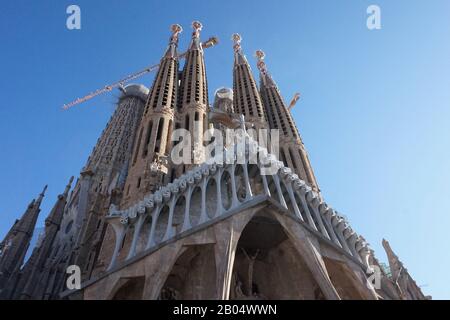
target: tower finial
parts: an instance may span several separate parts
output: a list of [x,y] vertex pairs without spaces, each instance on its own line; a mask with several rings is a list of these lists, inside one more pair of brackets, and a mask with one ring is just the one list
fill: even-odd
[[171,45],[173,43],[177,44],[178,42],[178,36],[183,30],[181,26],[182,25],[176,24],[172,24],[171,26],[171,30],[172,34],[170,40]]
[[233,47],[235,52],[237,53],[241,51],[241,45],[240,45],[242,38],[238,33],[234,33],[232,36],[232,39],[234,43],[234,45]]
[[201,23],[198,21],[193,21],[192,24],[193,31],[192,36],[192,40],[190,45],[190,49],[202,50],[202,46],[200,42],[200,31],[201,31],[203,27]]
[[171,25],[171,30],[172,34],[170,38],[170,42],[167,50],[164,56],[164,58],[175,58],[177,55],[176,49],[178,45],[178,37],[179,35],[182,31],[182,27],[178,24],[175,24]]
[[44,197],[48,187],[48,185],[45,185],[43,190],[40,194],[36,202],[38,206],[40,205]]
[[260,71],[262,74],[266,74],[267,72],[267,70],[265,62],[263,61],[265,57],[265,53],[261,50],[257,50],[255,53],[255,57],[258,59],[257,66]]
[[73,182],[74,178],[73,176],[72,176],[69,181],[64,191],[63,195],[64,195],[66,198],[70,190],[72,182]]
[[200,31],[201,31],[203,27],[201,23],[198,21],[193,21],[192,24],[192,26],[194,30],[192,36],[194,38],[199,38],[200,36]]

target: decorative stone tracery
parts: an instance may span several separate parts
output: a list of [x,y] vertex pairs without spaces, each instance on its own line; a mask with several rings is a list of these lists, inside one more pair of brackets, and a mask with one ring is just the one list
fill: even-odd
[[[143,200],[128,209],[120,210],[112,206],[107,221],[114,229],[116,245],[108,270],[117,266],[117,258],[125,235],[129,233],[133,240],[124,262],[143,252],[194,229],[198,230],[227,215],[239,212],[239,208],[251,203],[259,197],[265,197],[276,203],[299,223],[304,225],[320,237],[330,242],[357,262],[369,267],[368,257],[369,253],[368,244],[355,233],[344,218],[322,201],[318,194],[314,191],[289,168],[269,154],[264,159],[279,169],[275,175],[261,175],[257,165],[249,163],[247,159],[244,164],[231,163],[222,164],[214,159],[191,170],[154,193],[145,196]],[[137,250],[138,239],[146,239],[146,246]],[[151,221],[151,227],[143,230],[143,221]],[[230,147],[226,152],[236,152],[237,148]]]

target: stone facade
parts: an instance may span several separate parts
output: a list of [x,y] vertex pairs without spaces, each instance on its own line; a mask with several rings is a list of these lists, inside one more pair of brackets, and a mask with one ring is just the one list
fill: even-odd
[[[258,65],[260,76],[259,90],[241,46],[241,36],[234,34],[233,90],[225,88],[216,91],[214,105],[209,106],[204,50],[208,46],[201,41],[201,23],[194,22],[191,42],[186,53],[178,53],[178,40],[182,28],[173,24],[171,37],[150,91],[138,84],[124,87],[115,112],[102,134],[72,191],[69,184],[60,196],[46,221],[45,233],[28,261],[24,259],[36,222],[43,193],[33,202],[0,244],[0,299],[246,299],[251,300],[282,299],[427,299],[385,241],[391,272],[385,272],[365,240],[353,230],[345,219],[324,201],[299,132],[275,82],[267,70],[260,50]],[[233,161],[221,163],[219,153],[198,163],[175,164],[169,155],[178,142],[170,139],[174,129],[184,129],[192,134],[191,160],[204,148],[202,133],[209,128],[224,129],[240,128],[247,139],[244,150],[229,142],[221,151]],[[279,129],[281,146],[280,161],[247,133],[249,129]],[[82,287],[78,290],[66,290],[67,268],[71,264],[81,268]],[[249,156],[250,150],[260,150],[265,164],[273,165],[277,170],[271,175],[262,174],[260,165],[252,163]],[[375,275],[375,285],[368,284]],[[242,154],[244,163],[236,161]],[[184,66],[180,70],[180,62],[184,58]]]

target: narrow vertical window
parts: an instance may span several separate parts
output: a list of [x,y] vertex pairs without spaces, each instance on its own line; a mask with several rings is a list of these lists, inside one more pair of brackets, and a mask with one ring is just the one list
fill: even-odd
[[144,158],[148,155],[148,151],[151,138],[152,128],[152,121],[150,121],[148,126],[147,133],[145,141],[144,148],[142,155],[143,159]]
[[164,125],[164,118],[160,118],[159,125],[158,123],[158,128],[155,145],[155,150],[154,148],[155,153],[158,153],[160,150],[160,148],[162,133]]
[[137,185],[137,189],[139,189],[141,185],[141,177],[139,177],[138,180]]
[[166,148],[165,153],[169,155],[171,143],[172,127],[172,120],[170,120],[168,126],[167,135],[166,144]]
[[138,139],[137,143],[134,157],[133,162],[133,166],[136,163],[141,143],[142,136],[143,130],[143,128],[141,128]]
[[190,119],[189,114],[186,114],[185,123],[185,129],[189,131],[190,131]]

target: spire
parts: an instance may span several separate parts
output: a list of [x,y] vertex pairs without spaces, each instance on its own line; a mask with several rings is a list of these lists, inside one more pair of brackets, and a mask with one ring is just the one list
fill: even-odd
[[[201,42],[200,33],[203,27],[199,21],[192,21],[192,27],[193,29],[191,42],[185,56],[185,62],[181,76],[181,81],[179,89],[178,104],[178,121],[180,128],[183,128],[191,132],[193,151],[191,155],[191,159],[194,163],[198,160],[196,151],[200,150],[203,143],[203,134],[208,125],[207,115],[209,103],[208,98],[208,91],[206,71],[203,48],[207,46]],[[170,177],[176,177],[181,175],[184,171],[189,169],[191,165],[172,165]]]
[[267,70],[267,66],[264,60],[265,58],[265,54],[262,50],[258,50],[254,53],[257,58],[257,66],[260,72],[260,91],[262,99],[269,121],[271,128],[282,130],[281,134],[287,137],[291,137],[301,142],[300,136],[290,113],[287,108],[283,98],[275,82]]
[[245,116],[246,121],[254,124],[256,128],[267,127],[266,117],[258,90],[256,84],[255,80],[251,71],[250,66],[242,50],[241,45],[242,38],[239,34],[235,33],[232,37],[234,43],[233,47],[234,51],[233,83],[234,99],[234,108],[236,112]]
[[280,150],[281,160],[289,167],[297,173],[299,177],[309,184],[315,191],[319,191],[316,179],[306,151],[299,132],[293,120],[291,113],[286,105],[277,85],[268,71],[265,61],[265,54],[262,50],[258,50],[254,53],[258,60],[257,65],[260,72],[260,92],[263,103],[269,122],[271,129],[278,129],[280,132],[280,136],[282,143]]
[[26,234],[31,238],[40,212],[40,206],[43,199],[45,195],[47,188],[47,184],[43,190],[38,197],[37,200],[33,200],[25,212],[22,217],[14,227],[16,232],[22,232]]
[[172,25],[171,26],[171,30],[172,34],[169,41],[169,45],[164,56],[164,58],[176,58],[177,56],[178,39],[179,35],[182,31],[182,27],[178,24],[174,24]]
[[170,153],[171,132],[174,125],[174,112],[178,104],[179,74],[179,56],[177,52],[178,38],[182,30],[181,25],[175,24],[171,26],[171,34],[169,46],[161,60],[160,65],[147,99],[143,115],[140,120],[136,133],[137,133],[131,162],[125,184],[126,196],[122,198],[123,203],[131,202],[143,197],[144,194],[153,190],[160,185],[168,170],[167,165]]
[[257,66],[260,72],[260,91],[262,100],[268,116],[271,128],[282,130],[283,135],[297,139],[301,141],[299,133],[295,125],[291,115],[278,88],[278,87],[272,77],[267,70],[267,66],[264,60],[266,55],[262,50],[258,50],[254,53],[257,58]]
[[382,245],[387,255],[391,273],[392,273],[393,278],[397,280],[399,278],[400,274],[404,269],[402,262],[399,259],[392,249],[388,241],[384,239],[382,239]]
[[383,239],[382,241],[382,245],[384,248],[388,258],[389,266],[391,275],[390,278],[393,282],[397,291],[399,295],[401,300],[420,300],[431,299],[431,297],[424,295],[421,289],[413,279],[404,265],[400,260],[398,256],[395,254],[387,240]]
[[203,51],[200,39],[200,32],[204,26],[198,21],[193,21],[192,26],[193,30],[191,43],[189,49],[186,53],[186,58],[181,77],[181,83],[179,93],[179,107],[182,109],[194,103],[197,105],[200,104],[206,108],[208,104],[208,98],[206,72]]
[[53,208],[45,221],[45,231],[40,235],[37,243],[30,257],[22,268],[22,275],[17,286],[18,292],[16,289],[17,298],[26,299],[37,298],[37,296],[32,296],[39,284],[41,273],[45,268],[45,263],[50,255],[55,238],[60,226],[66,204],[66,199],[74,177],[71,177],[70,180],[63,193],[59,195],[57,200]]
[[177,24],[172,24],[171,29],[172,34],[169,41],[169,45],[162,59],[150,93],[149,94],[144,113],[146,114],[151,109],[168,107],[170,108],[174,108],[176,101],[176,90],[178,83],[178,55],[177,51],[179,34],[182,32],[182,27]]
[[1,253],[0,258],[0,299],[8,299],[12,292],[13,287],[9,286],[16,282],[20,268],[23,264],[26,253],[29,247],[30,243],[40,211],[40,205],[44,196],[47,186],[46,186],[36,201],[32,201],[23,215],[21,219],[17,221],[8,233],[6,237],[0,244]]
[[46,219],[46,226],[53,224],[59,226],[61,222],[63,216],[66,203],[68,194],[70,190],[74,177],[72,176],[69,181],[63,193],[59,195],[57,200],[55,204],[50,213]]
[[69,192],[71,188],[71,185],[74,179],[74,176],[72,176],[69,181],[63,193],[63,196],[67,198]]
[[48,186],[46,185],[45,185],[43,190],[38,197],[37,202],[36,200],[36,205],[39,206],[40,206],[41,203],[45,195],[45,193],[47,190]]

